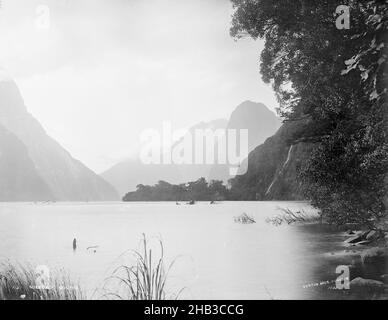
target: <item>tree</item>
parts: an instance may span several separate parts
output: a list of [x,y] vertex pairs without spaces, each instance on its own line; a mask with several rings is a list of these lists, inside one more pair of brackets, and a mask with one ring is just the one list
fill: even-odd
[[122,200],[126,201],[173,201],[194,200],[203,201],[226,200],[228,195],[228,191],[221,181],[213,180],[208,184],[205,178],[199,178],[198,180],[189,182],[185,184],[174,185],[164,181],[160,181],[153,186],[139,184],[136,191],[127,193]]
[[279,112],[286,121],[297,121],[304,119],[307,124],[298,136],[293,137],[294,141],[315,141],[315,148],[300,177],[306,185],[306,194],[329,220],[340,224],[354,221],[372,224],[385,214],[384,198],[387,193],[385,179],[388,169],[386,82],[387,36],[387,1],[348,1],[351,18],[351,28],[338,30],[335,23],[335,13],[337,6],[342,5],[343,1],[328,0],[320,1],[272,0],[232,0],[234,9],[231,31],[231,35],[236,38],[246,36],[265,39],[265,47],[261,54],[260,70],[264,81],[272,84],[280,105]]

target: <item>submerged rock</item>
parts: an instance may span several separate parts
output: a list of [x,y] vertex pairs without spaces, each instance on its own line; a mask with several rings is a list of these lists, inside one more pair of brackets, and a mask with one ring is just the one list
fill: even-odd
[[381,247],[375,247],[362,251],[360,254],[360,260],[362,272],[362,276],[365,278],[377,280],[381,280],[381,275],[386,273],[387,268],[388,264],[388,249]]
[[383,274],[385,275],[381,275],[381,279],[383,283],[388,284],[388,274]]
[[366,245],[370,243],[372,241],[367,240],[363,240],[354,244],[352,245]]
[[367,230],[362,232],[361,233],[361,237],[364,239],[366,239],[367,235],[373,230]]
[[378,231],[374,230],[368,230],[366,231],[358,232],[356,233],[351,237],[345,240],[345,242],[351,244],[356,245],[363,244],[367,244],[373,241],[375,241],[381,238],[382,237],[382,233]]
[[378,234],[377,231],[373,230],[371,230],[366,236],[366,240],[372,240],[378,238]]
[[387,262],[388,256],[388,249],[384,248],[376,247],[377,248],[372,248],[365,251],[361,254],[361,259],[364,264],[376,264],[381,263],[385,264]]
[[366,279],[359,277],[358,277],[350,281],[350,290],[354,290],[353,291],[365,293],[366,292],[383,292],[385,288],[385,286],[383,282],[375,280],[370,279]]
[[346,243],[354,244],[360,242],[364,240],[361,235],[358,235],[351,237],[345,240]]

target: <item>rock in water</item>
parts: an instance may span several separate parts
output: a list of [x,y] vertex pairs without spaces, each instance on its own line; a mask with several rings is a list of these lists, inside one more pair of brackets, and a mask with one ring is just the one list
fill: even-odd
[[375,230],[371,230],[366,236],[366,239],[369,240],[373,240],[375,237],[377,233]]
[[385,286],[383,282],[375,280],[370,279],[366,279],[359,277],[357,277],[350,282],[350,290],[363,293],[368,292],[383,292],[385,288]]
[[388,264],[388,248],[383,248],[375,247],[377,248],[372,248],[365,251],[361,253],[361,259],[363,271],[363,275],[369,278],[379,280],[381,275],[386,273]]
[[388,274],[385,274],[381,276],[382,282],[386,284],[388,284]]
[[352,237],[351,237],[345,240],[346,243],[354,244],[359,242],[363,241],[363,239],[361,235],[357,235]]
[[378,248],[372,248],[365,251],[361,254],[361,259],[364,264],[376,264],[381,263],[385,264],[387,262],[388,256],[388,249],[386,248],[382,248],[376,247]]

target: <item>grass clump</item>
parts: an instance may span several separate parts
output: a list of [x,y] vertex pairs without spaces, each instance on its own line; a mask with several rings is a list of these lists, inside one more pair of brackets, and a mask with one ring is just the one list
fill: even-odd
[[[159,240],[160,253],[155,253],[149,246],[145,235],[143,233],[142,244],[142,248],[139,252],[135,250],[131,251],[135,262],[131,265],[122,264],[114,270],[112,276],[108,277],[104,289],[107,292],[102,297],[123,300],[155,300],[178,299],[182,289],[177,294],[167,295],[166,288],[166,284],[170,271],[174,264],[174,259],[166,268],[164,254],[163,243]],[[108,289],[113,284],[114,290]]]
[[268,218],[267,217],[266,222],[272,224],[276,226],[279,226],[285,223],[289,225],[295,223],[314,223],[319,222],[321,221],[321,217],[317,214],[307,213],[303,210],[298,211],[294,212],[291,209],[287,208],[278,208],[281,212],[281,213],[273,217]]
[[236,223],[249,224],[256,223],[256,222],[253,217],[252,217],[245,213],[244,213],[239,216],[233,218]]
[[9,261],[0,262],[0,300],[80,300],[85,298],[79,285],[72,282],[68,274],[63,270],[53,273],[47,272],[48,268],[44,266],[41,268],[28,264],[13,263]]

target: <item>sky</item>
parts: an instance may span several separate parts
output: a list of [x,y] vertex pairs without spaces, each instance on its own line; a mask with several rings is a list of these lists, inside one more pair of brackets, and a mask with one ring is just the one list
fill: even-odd
[[260,52],[264,42],[250,39],[235,40],[230,37],[229,31],[233,9],[229,0],[11,0],[1,0],[0,17],[0,67],[5,69],[18,84],[28,110],[39,120],[49,135],[54,138],[76,158],[98,173],[138,152],[141,133],[150,128],[161,130],[164,121],[171,123],[173,129],[186,129],[199,122],[222,118],[228,118],[236,106],[246,100],[261,102],[273,110],[278,106],[271,86],[263,83],[259,71]]

